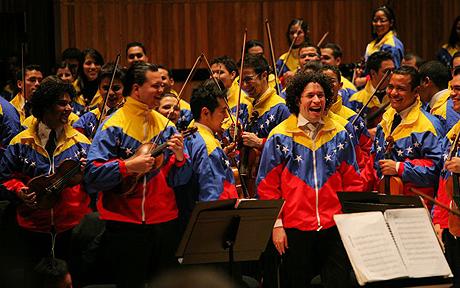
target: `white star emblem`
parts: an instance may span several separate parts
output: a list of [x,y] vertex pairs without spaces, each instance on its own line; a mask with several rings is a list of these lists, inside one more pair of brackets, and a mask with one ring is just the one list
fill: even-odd
[[294,160],[300,163],[303,159],[302,159],[301,155],[297,155],[295,159]]
[[377,152],[380,152],[382,149],[382,147],[378,145],[377,148]]
[[444,156],[443,157],[443,158],[445,162],[448,158],[448,154],[446,153],[442,155]]
[[24,158],[24,163],[28,164],[29,162],[27,158]]
[[82,147],[80,153],[85,154],[86,154],[86,150],[83,148]]
[[403,156],[403,151],[401,150],[397,150],[398,157],[399,156]]
[[261,124],[260,127],[260,129],[263,129],[264,128],[264,124]]
[[350,132],[349,134],[349,138],[352,139],[353,137],[353,136]]
[[377,145],[379,144],[379,140],[377,138],[375,141]]
[[81,112],[82,111],[77,111],[75,114],[78,116],[80,116]]
[[365,126],[363,122],[361,120],[360,125],[361,126],[359,127],[364,128],[364,126]]
[[91,122],[88,123],[89,128],[93,128],[94,126],[95,125]]
[[276,149],[280,149],[281,146],[278,144],[274,147],[276,147]]
[[230,167],[230,163],[229,160],[226,159],[224,162],[225,162],[226,167]]
[[405,149],[409,155],[410,154],[413,152],[413,149],[410,145],[409,147]]
[[336,154],[337,150],[338,149],[333,149],[334,154]]
[[339,150],[343,150],[344,148],[344,144],[343,143],[339,143],[337,147],[338,147]]
[[354,125],[354,129],[357,131],[359,129],[358,125]]
[[269,117],[270,121],[274,121],[275,119],[274,115],[270,114]]
[[289,152],[289,150],[287,146],[283,146],[282,151],[285,153]]
[[36,166],[36,162],[34,162],[32,161],[30,165],[30,167],[35,167]]
[[268,118],[265,122],[267,126],[270,124],[270,120]]
[[126,155],[128,156],[132,154],[133,154],[133,153],[130,148],[126,148],[125,151]]
[[324,157],[325,161],[331,161],[332,159],[331,160],[331,155],[328,154]]
[[417,142],[416,142],[413,144],[415,148],[421,147],[420,146],[421,144]]

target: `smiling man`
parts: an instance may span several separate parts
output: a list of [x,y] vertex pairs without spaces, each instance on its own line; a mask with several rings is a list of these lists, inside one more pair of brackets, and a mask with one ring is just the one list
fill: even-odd
[[17,86],[20,92],[9,102],[14,106],[18,112],[20,117],[21,124],[25,119],[31,115],[31,106],[30,101],[34,92],[38,87],[43,78],[43,75],[41,71],[40,66],[36,65],[29,65],[25,67],[24,82],[22,80],[22,71],[17,73]]
[[[418,88],[420,81],[420,76],[415,68],[408,66],[404,66],[394,71],[387,88],[387,92],[391,106],[385,113],[382,120],[377,127],[374,143],[371,149],[371,158],[364,174],[367,181],[372,185],[382,181],[383,176],[394,176],[402,178],[404,195],[414,195],[409,189],[415,187],[429,195],[433,195],[437,184],[439,172],[438,166],[442,153],[440,143],[443,129],[439,120],[434,116],[422,109],[418,94]],[[389,135],[394,139],[394,144],[391,150],[389,159],[385,159],[384,155],[389,143]],[[368,165],[373,165],[372,169]]]
[[[362,186],[353,146],[347,130],[336,121],[328,117],[326,110],[333,104],[332,84],[329,77],[320,73],[304,73],[300,72],[293,77],[286,90],[287,96],[286,101],[292,115],[272,130],[263,149],[257,182],[259,199],[284,199],[285,203],[273,229],[272,242],[267,249],[267,254],[275,251],[280,255],[284,254],[283,265],[287,274],[281,287],[308,287],[317,270],[316,255],[321,255],[322,260],[321,271],[321,278],[325,287],[349,287],[350,265],[332,216],[341,212],[341,206],[336,191],[361,191]],[[264,280],[273,278],[269,275],[264,275]]]

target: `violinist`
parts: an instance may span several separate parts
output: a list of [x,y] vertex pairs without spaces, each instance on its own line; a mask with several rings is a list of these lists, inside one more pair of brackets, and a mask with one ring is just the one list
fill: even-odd
[[[6,150],[0,166],[0,180],[3,186],[16,196],[20,203],[17,209],[17,220],[20,227],[20,233],[23,244],[25,259],[25,280],[33,281],[31,275],[33,266],[43,257],[49,256],[52,246],[56,257],[69,261],[70,241],[72,228],[76,226],[85,214],[89,212],[89,197],[80,184],[63,189],[55,205],[50,209],[39,209],[37,205],[37,199],[39,191],[31,191],[28,186],[28,180],[37,176],[53,174],[62,162],[67,159],[84,162],[90,143],[88,139],[69,125],[68,118],[71,112],[71,97],[76,93],[73,86],[53,77],[49,79],[45,78],[31,98],[32,113],[38,120],[30,127],[13,138]],[[55,236],[55,242],[51,241]]]
[[314,45],[315,44],[306,43],[302,43],[299,47],[299,60],[300,66],[298,67],[302,67],[306,64],[304,63],[311,61],[315,61],[319,62],[321,59],[321,53],[320,48]]
[[[349,107],[356,112],[358,112],[370,98],[378,84],[388,70],[392,71],[395,67],[391,54],[387,52],[374,52],[368,59],[366,63],[366,69],[370,77],[370,81],[367,82],[365,88],[352,95],[349,100]],[[373,114],[389,101],[386,96],[385,89],[388,84],[388,80],[383,83],[383,84],[379,91],[376,92],[375,95],[363,112],[362,117],[365,118]],[[369,129],[375,128],[379,122],[381,117],[377,116],[374,121],[367,123]],[[382,114],[385,110],[383,108]],[[371,135],[376,132],[374,131]]]
[[[276,90],[268,86],[268,80],[269,66],[267,60],[261,55],[247,55],[244,60],[244,64],[240,81],[242,81],[242,88],[252,100],[253,107],[253,111],[258,112],[259,117],[253,121],[251,129],[244,131],[242,135],[243,143],[245,146],[262,149],[268,135],[272,129],[288,117],[290,113],[283,98],[276,94]],[[248,119],[251,117],[242,115],[241,119]]]
[[125,71],[120,66],[115,68],[113,63],[108,63],[103,66],[100,74],[99,93],[105,97],[109,88],[110,83],[114,68],[116,69],[113,84],[109,92],[106,107],[102,107],[103,102],[99,103],[97,107],[81,116],[72,126],[89,138],[92,138],[95,131],[98,120],[101,114],[102,109],[105,109],[105,118],[100,120],[102,122],[120,107],[122,106],[125,100],[123,96],[123,80],[125,75]]
[[[84,179],[91,191],[100,191],[97,204],[101,219],[106,221],[106,227],[101,244],[102,254],[108,270],[115,277],[114,281],[118,287],[143,287],[145,282],[163,269],[168,269],[177,263],[174,256],[179,239],[177,218],[178,212],[173,187],[186,184],[191,176],[190,164],[183,147],[183,137],[177,133],[173,123],[167,124],[168,120],[152,108],[158,107],[164,90],[160,73],[156,65],[140,62],[131,66],[126,73],[123,93],[127,98],[125,104],[103,123],[95,135],[88,154],[88,162]],[[161,144],[166,142],[168,148],[157,157],[153,157],[151,153],[137,153],[138,147],[145,143]],[[134,175],[143,175],[134,183],[131,191],[122,190],[123,186]]]
[[143,43],[142,42],[138,42],[134,41],[136,42],[131,42],[127,44],[126,49],[126,57],[128,65],[128,67],[132,66],[134,63],[143,62],[148,62],[147,52],[145,47]]
[[166,117],[170,117],[169,118],[173,124],[177,125],[178,121],[180,117],[180,109],[178,105],[177,104],[177,99],[178,99],[176,95],[171,93],[165,92],[162,96],[160,102],[159,107],[155,109],[161,114]]
[[17,74],[17,86],[20,90],[10,102],[16,109],[20,115],[20,119],[21,123],[29,116],[31,115],[31,104],[29,103],[31,99],[33,94],[38,87],[43,78],[43,75],[41,71],[40,66],[32,64],[25,66],[24,72],[24,82],[23,84],[22,73],[24,71],[19,71]]
[[[333,215],[341,212],[341,206],[336,191],[362,191],[362,186],[353,146],[350,140],[348,131],[336,121],[328,117],[327,110],[332,104],[332,90],[330,79],[321,73],[308,73],[298,72],[292,79],[286,89],[287,96],[286,101],[292,115],[272,130],[263,149],[257,182],[259,199],[285,199],[285,204],[273,228],[272,237],[267,252],[273,250],[280,255],[284,255],[283,263],[286,276],[281,287],[309,287],[311,279],[315,276],[319,265],[323,287],[350,287],[350,276],[351,267],[333,219]],[[271,275],[264,274],[264,288],[266,279],[272,279]],[[276,287],[275,283],[267,283],[268,287]],[[264,269],[264,273],[270,273],[269,269]],[[322,258],[318,266],[318,256]]]
[[[435,205],[433,211],[433,222],[435,225],[435,229],[444,244],[446,257],[453,272],[454,276],[454,287],[460,286],[460,241],[458,228],[460,225],[460,218],[452,215],[449,215],[447,211]],[[444,168],[439,179],[439,184],[436,199],[449,207],[459,207],[458,204],[454,205],[453,198],[447,191],[447,185],[448,178],[452,176],[452,173],[460,173],[460,160],[458,146],[457,151],[449,161],[448,156],[453,147],[453,138],[460,133],[460,121],[447,133],[442,142],[442,150],[444,154],[441,163]],[[450,97],[453,101],[454,109],[460,113],[460,68],[457,68],[451,81]],[[450,193],[455,193],[455,191],[450,191]],[[454,229],[456,225],[457,229]]]
[[[387,92],[391,107],[384,113],[382,121],[377,127],[375,139],[371,151],[371,159],[362,174],[369,184],[385,176],[399,177],[402,181],[403,186],[402,193],[406,195],[412,195],[409,189],[414,187],[433,197],[438,180],[439,164],[442,153],[439,140],[443,137],[441,123],[437,118],[422,109],[417,93],[420,80],[417,70],[409,66],[404,66],[394,71],[387,88]],[[394,142],[393,149],[386,151],[390,142]],[[385,159],[385,151],[389,154],[389,159]],[[389,136],[395,140],[390,141]]]

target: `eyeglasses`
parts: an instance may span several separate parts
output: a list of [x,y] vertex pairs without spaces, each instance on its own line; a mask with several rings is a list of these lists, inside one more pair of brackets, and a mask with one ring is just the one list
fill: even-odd
[[455,93],[457,94],[460,93],[460,86],[459,86],[455,85],[457,86],[451,86],[451,90]]
[[[115,92],[116,92],[122,89],[122,86],[120,85],[112,85],[112,89],[111,90]],[[109,89],[109,85],[104,85],[100,88],[104,91],[108,91]]]
[[382,23],[385,23],[389,21],[389,19],[385,18],[375,18],[371,20],[373,21],[371,22],[376,23],[380,23],[378,22]]
[[255,79],[263,72],[259,73],[255,75],[249,75],[245,76],[242,80],[242,83],[246,83],[247,84],[255,81]]

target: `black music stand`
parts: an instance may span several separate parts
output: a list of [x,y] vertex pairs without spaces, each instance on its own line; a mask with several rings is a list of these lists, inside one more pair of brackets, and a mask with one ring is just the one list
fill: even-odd
[[258,260],[266,247],[271,235],[275,221],[285,200],[254,200],[240,201],[232,200],[205,202],[198,202],[194,209],[176,254],[181,264],[200,264],[228,262],[230,274],[233,278],[233,265],[235,261],[247,261]]
[[[418,196],[393,195],[379,194],[375,192],[337,192],[338,197],[342,206],[343,213],[354,213],[374,211],[379,211],[383,212],[388,209],[415,208],[420,208],[424,206],[422,199]],[[369,283],[368,283],[363,287],[415,287],[431,285],[441,285],[435,287],[449,287],[452,283],[453,279],[440,276],[434,276],[436,277],[412,278],[395,279]]]

